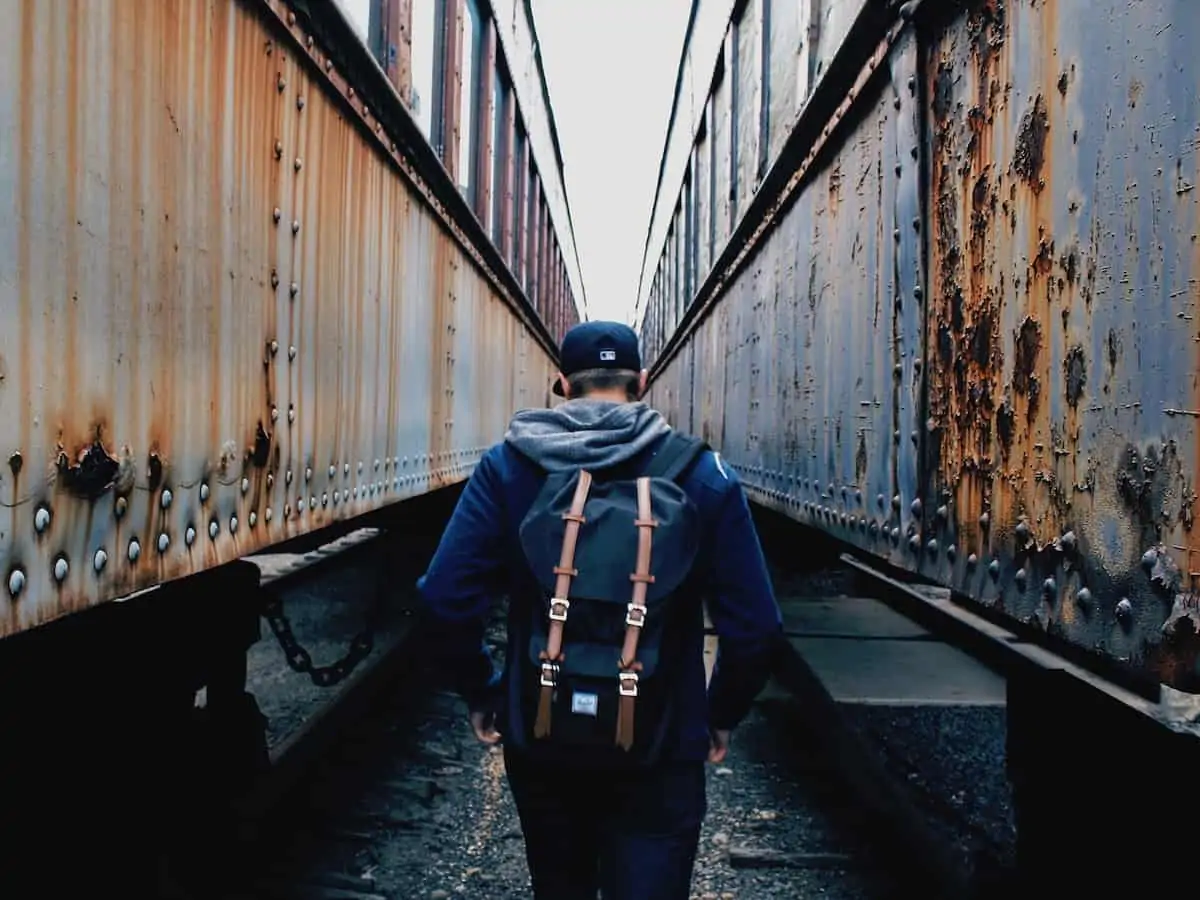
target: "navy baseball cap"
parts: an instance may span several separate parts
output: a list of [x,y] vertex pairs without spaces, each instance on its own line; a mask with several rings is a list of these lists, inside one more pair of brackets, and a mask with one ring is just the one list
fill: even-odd
[[[559,368],[563,375],[569,376],[577,372],[590,369],[618,369],[641,372],[641,361],[637,335],[628,325],[609,321],[588,321],[575,326],[566,333],[561,343]],[[563,396],[561,382],[556,378],[551,388],[557,396]]]

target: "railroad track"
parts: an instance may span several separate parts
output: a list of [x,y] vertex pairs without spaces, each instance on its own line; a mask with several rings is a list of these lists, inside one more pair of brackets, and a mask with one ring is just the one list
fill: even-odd
[[[790,649],[736,737],[727,763],[708,767],[709,805],[693,882],[695,899],[820,896],[876,900],[918,891],[959,897],[997,883],[1012,859],[1013,824],[1003,767],[1003,679],[867,595],[862,570],[823,545],[796,566],[796,527],[759,512],[759,525],[772,567]],[[502,752],[475,742],[462,705],[421,661],[410,587],[434,548],[431,539],[390,545],[392,614],[381,629],[373,652],[339,686],[319,687],[287,665],[280,644],[268,633],[252,651],[249,684],[267,717],[272,767],[241,800],[238,837],[201,893],[180,893],[229,900],[376,900],[380,898],[522,898],[530,896],[520,828],[504,776]],[[282,590],[295,636],[320,662],[336,658],[358,631],[378,575],[379,535],[356,534],[342,539],[343,556],[326,549],[306,556],[259,560],[265,580],[293,578]],[[503,609],[496,608],[488,636],[495,650],[503,652]]]
[[[531,895],[519,825],[504,776],[502,752],[479,744],[469,730],[464,706],[421,664],[412,644],[420,633],[394,626],[381,650],[314,714],[303,712],[314,693],[295,672],[282,672],[278,648],[267,634],[254,653],[250,682],[271,722],[273,768],[245,804],[236,866],[228,866],[210,895],[225,900],[292,898],[299,900],[375,900],[379,898],[523,898]],[[927,874],[904,861],[905,851],[854,791],[857,785],[840,771],[821,719],[780,682],[770,684],[737,734],[726,764],[708,767],[709,807],[694,875],[693,898],[825,896],[850,899],[898,896]],[[295,610],[299,633],[306,627],[305,602],[316,612],[329,607],[328,592],[362,593],[373,577],[369,553],[350,566],[333,565],[319,577],[292,588],[284,606]],[[774,565],[785,609],[799,597],[835,596],[855,578],[852,569],[832,557],[827,567],[805,574]],[[327,621],[321,633],[327,656],[353,632],[354,615],[346,614],[340,631]],[[489,632],[494,649],[503,653],[503,610],[497,607]],[[420,552],[402,565],[414,575],[425,560]]]
[[[526,898],[530,896],[520,828],[505,780],[501,750],[482,746],[472,737],[461,701],[437,687],[416,693],[409,678],[382,692],[368,714],[360,717],[270,815],[243,881],[221,895],[221,899],[374,900],[381,898]],[[872,850],[867,824],[856,815],[856,806],[789,702],[777,689],[766,693],[739,732],[727,764],[708,768],[709,808],[694,879],[694,898],[829,896],[848,899],[889,897],[890,862]],[[499,610],[490,635],[496,648],[502,647],[502,622]]]

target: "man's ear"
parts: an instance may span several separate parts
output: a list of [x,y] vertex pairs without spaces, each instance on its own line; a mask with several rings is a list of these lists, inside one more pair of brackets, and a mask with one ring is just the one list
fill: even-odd
[[646,391],[648,376],[648,369],[642,369],[639,376],[638,389],[638,396],[640,400],[644,396]]
[[566,376],[559,372],[558,375],[563,396],[566,400],[571,398],[569,381]]

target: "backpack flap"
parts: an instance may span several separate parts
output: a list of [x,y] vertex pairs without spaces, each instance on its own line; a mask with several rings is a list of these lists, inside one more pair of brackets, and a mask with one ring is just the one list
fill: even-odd
[[[629,602],[638,545],[636,481],[624,480],[594,484],[590,489],[575,550],[571,596],[623,606]],[[648,585],[646,603],[650,609],[684,582],[694,564],[700,536],[697,510],[683,489],[669,480],[651,479],[651,503],[655,522],[651,570],[655,580]],[[525,519],[520,530],[520,542],[534,576],[548,594],[554,590],[556,578],[554,568],[558,563],[568,520],[562,517],[570,508],[578,477],[573,473],[558,484],[548,485]]]

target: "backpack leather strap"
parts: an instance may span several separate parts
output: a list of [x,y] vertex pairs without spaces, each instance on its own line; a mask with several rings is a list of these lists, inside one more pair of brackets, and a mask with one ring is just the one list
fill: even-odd
[[618,746],[627,751],[632,747],[634,726],[633,711],[638,689],[638,672],[642,667],[636,658],[640,630],[644,623],[647,611],[646,598],[648,587],[655,580],[650,571],[653,531],[658,524],[652,517],[650,477],[640,477],[636,481],[638,514],[635,525],[639,530],[639,537],[635,572],[629,576],[633,584],[631,601],[628,605],[626,620],[627,628],[619,666],[619,705],[615,740]]
[[562,516],[566,522],[559,564],[553,570],[556,576],[555,592],[550,602],[547,645],[540,655],[542,662],[541,689],[534,731],[535,739],[550,734],[551,703],[560,663],[563,632],[570,604],[568,600],[572,578],[578,573],[573,566],[580,526],[586,521],[583,513],[593,478],[589,472],[580,470],[570,510]]

